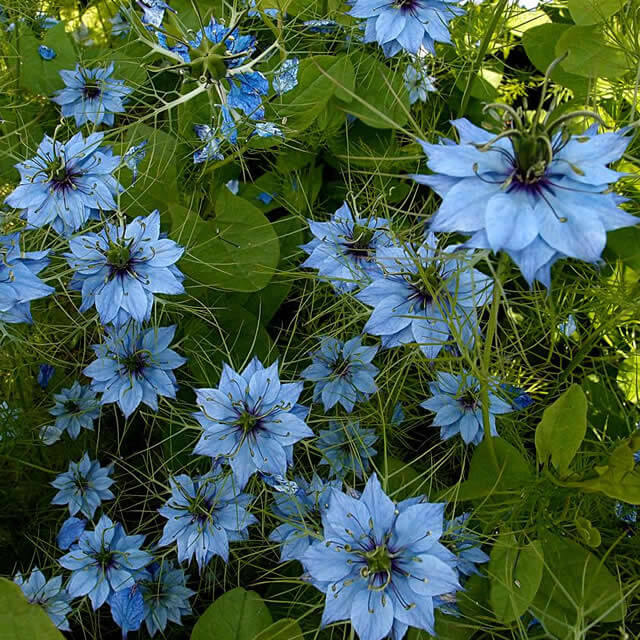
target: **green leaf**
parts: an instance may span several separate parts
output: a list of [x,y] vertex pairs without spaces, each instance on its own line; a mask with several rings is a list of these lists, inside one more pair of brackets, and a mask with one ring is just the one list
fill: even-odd
[[536,448],[539,460],[546,464],[550,456],[554,466],[561,475],[567,475],[569,466],[575,456],[586,434],[588,406],[586,397],[581,387],[574,383],[550,406],[544,410],[543,417],[536,430],[535,439]]
[[574,21],[579,25],[591,25],[603,22],[623,8],[627,0],[568,0],[568,7]]
[[640,354],[634,353],[623,361],[620,365],[617,376],[617,384],[624,393],[626,398],[631,402],[636,405],[640,404]]
[[490,582],[490,600],[491,606],[498,620],[507,623],[514,621],[526,612],[534,598],[542,579],[544,559],[541,543],[536,540],[524,546],[519,545],[513,533],[502,533],[495,543],[491,553],[488,571]]
[[[481,69],[475,76],[471,84],[470,93],[472,97],[484,101],[491,101],[497,96],[497,89],[502,81],[503,75],[502,71],[499,72],[491,69]],[[456,85],[460,91],[464,92],[467,80],[467,75],[460,74],[456,80]]]
[[187,252],[180,262],[180,269],[193,280],[186,285],[193,287],[200,285],[226,290],[250,292],[262,289],[268,284],[278,263],[280,252],[278,238],[269,220],[254,206],[244,199],[234,195],[227,189],[220,189],[214,208],[216,217],[204,220],[195,212],[174,204],[170,207],[173,224],[173,239],[187,246]]
[[272,623],[271,615],[262,598],[255,592],[239,587],[225,593],[213,602],[195,624],[191,636],[191,640],[252,640],[256,640],[257,634],[269,627]]
[[303,637],[303,633],[299,625],[295,620],[288,618],[277,621],[261,632],[255,637],[255,640],[301,640]]
[[0,578],[0,640],[64,640],[64,636],[55,626],[41,606],[29,603],[18,585],[4,578]]
[[567,638],[588,637],[587,629],[590,621],[613,622],[623,619],[625,612],[624,597],[619,582],[608,570],[595,555],[588,551],[572,540],[547,533],[541,539],[543,544],[545,564],[541,584],[531,606],[533,613],[542,623],[546,631],[562,639]]
[[613,47],[606,43],[603,32],[596,26],[572,26],[563,33],[558,40],[555,49],[556,56],[561,56],[568,52],[568,56],[559,64],[565,71],[584,77],[595,77],[616,78],[622,76],[629,70],[624,53],[621,49]]
[[612,254],[623,262],[627,266],[640,273],[640,228],[636,227],[621,229],[614,231],[608,233],[607,245],[606,250],[608,254]]

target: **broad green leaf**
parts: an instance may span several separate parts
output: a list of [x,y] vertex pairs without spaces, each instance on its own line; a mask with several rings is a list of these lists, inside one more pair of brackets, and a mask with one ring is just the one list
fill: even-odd
[[251,203],[223,188],[219,192],[214,208],[215,217],[204,219],[194,212],[177,205],[170,206],[173,232],[172,238],[187,247],[187,252],[180,262],[180,269],[193,280],[186,285],[192,287],[200,285],[226,290],[250,292],[262,289],[268,284],[278,263],[280,252],[278,238],[269,220]]
[[574,21],[579,25],[590,25],[603,22],[623,8],[628,0],[568,0],[568,7]]
[[239,587],[225,593],[214,601],[199,618],[194,627],[191,636],[191,640],[252,640],[256,640],[256,636],[272,624],[272,617],[266,605],[260,596],[255,592]]
[[625,74],[629,68],[623,51],[606,43],[603,33],[597,26],[572,26],[560,36],[555,46],[556,56],[561,56],[568,52],[568,56],[559,65],[566,71],[581,76],[593,78],[597,77],[616,78]]
[[299,625],[295,620],[287,618],[288,619],[282,619],[277,621],[261,632],[255,637],[255,640],[302,640],[303,636],[303,633]]
[[626,398],[631,402],[637,405],[640,404],[640,354],[634,353],[623,361],[619,368],[617,376],[617,384],[624,393]]
[[588,405],[586,397],[581,387],[574,383],[570,388],[563,393],[553,404],[544,410],[543,417],[536,430],[535,441],[538,457],[541,462],[546,463],[550,457],[554,466],[561,475],[567,475],[569,466],[575,456],[586,434]]
[[[471,83],[470,92],[471,96],[479,100],[486,101],[491,101],[497,96],[497,89],[501,82],[504,73],[489,69],[481,69],[475,76]],[[464,93],[468,75],[459,75],[456,81],[456,86]]]
[[0,578],[0,640],[63,640],[64,636],[55,626],[41,606],[29,603],[18,585],[4,578]]
[[540,586],[531,606],[532,612],[541,622],[548,632],[562,639],[566,638],[589,637],[587,628],[591,621],[614,622],[623,619],[625,612],[624,598],[620,584],[596,556],[572,540],[547,533],[541,539],[544,551],[545,566]]
[[640,228],[636,227],[631,227],[614,231],[608,233],[606,253],[614,255],[626,265],[640,273]]
[[526,545],[519,545],[513,533],[502,533],[495,543],[491,552],[488,573],[490,581],[490,600],[491,606],[498,620],[507,623],[514,621],[526,612],[534,598],[541,581],[544,566],[542,545],[539,541],[533,541]]

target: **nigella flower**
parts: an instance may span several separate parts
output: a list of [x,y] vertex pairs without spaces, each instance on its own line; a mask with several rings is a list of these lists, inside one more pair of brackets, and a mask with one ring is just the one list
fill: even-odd
[[315,541],[302,558],[303,565],[310,575],[314,585],[326,594],[322,625],[349,619],[360,640],[380,640],[392,634],[394,639],[401,640],[410,626],[434,633],[434,597],[460,590],[456,572],[450,565],[456,558],[438,541],[443,532],[444,504],[421,502],[411,499],[395,504],[383,491],[377,478],[374,474],[369,480],[360,498],[356,499],[338,491],[333,491],[323,518],[323,539]]
[[208,125],[202,124],[195,124],[194,129],[197,136],[204,144],[201,148],[195,151],[193,155],[193,160],[196,165],[210,160],[222,160],[224,157],[220,151],[220,147],[223,142],[222,138],[216,136],[217,131]]
[[13,581],[18,584],[29,602],[33,604],[41,606],[58,629],[70,632],[70,628],[67,616],[72,610],[70,605],[71,597],[67,590],[62,585],[62,576],[56,576],[48,580],[36,566],[32,571],[30,576],[26,580],[20,572],[14,577]]
[[114,494],[108,489],[115,481],[109,477],[113,469],[112,464],[102,468],[97,460],[91,461],[86,451],[79,462],[70,462],[68,471],[58,475],[51,485],[59,490],[51,502],[56,505],[68,505],[71,517],[80,512],[92,520],[96,510],[101,504],[103,500],[110,500],[114,498]]
[[573,314],[569,314],[569,315],[565,321],[558,324],[557,329],[566,337],[570,337],[577,332],[577,324],[575,318]]
[[[445,372],[437,372],[436,381],[429,383],[430,392],[433,396],[419,405],[428,410],[436,412],[431,426],[440,427],[441,439],[446,440],[459,433],[466,444],[479,444],[484,437],[481,395],[481,385],[477,378],[465,372],[461,374],[452,374]],[[489,390],[489,407],[490,429],[493,436],[498,436],[495,423],[495,415],[510,413],[515,409],[511,405],[493,392]]]
[[112,37],[120,37],[122,38],[129,34],[131,27],[130,23],[124,18],[122,14],[118,11],[114,16],[109,19],[112,25],[111,32]]
[[114,197],[123,188],[112,175],[120,162],[120,156],[112,155],[111,150],[100,146],[103,137],[103,133],[92,133],[85,139],[81,133],[76,133],[68,142],[63,143],[46,136],[40,144],[35,157],[15,165],[21,176],[21,182],[6,199],[6,203],[17,209],[25,209],[24,215],[31,226],[40,227],[50,223],[59,234],[67,235],[83,226],[89,218],[92,210],[112,210],[116,208]]
[[278,96],[294,89],[298,85],[299,58],[287,58],[276,71],[272,79],[272,86],[274,91]]
[[343,425],[334,421],[330,421],[328,430],[320,430],[318,439],[315,444],[323,456],[320,465],[330,465],[330,476],[342,478],[348,475],[354,475],[360,478],[370,470],[370,459],[377,453],[373,446],[378,439],[374,429],[361,427],[357,421],[350,421]]
[[77,542],[80,537],[85,530],[88,521],[82,518],[78,518],[71,516],[64,521],[56,538],[57,545],[62,550],[68,550],[73,544]]
[[188,561],[194,556],[201,570],[217,554],[227,563],[229,552],[229,542],[248,539],[248,527],[258,521],[247,509],[253,499],[252,495],[241,493],[235,479],[230,475],[218,475],[211,472],[193,479],[183,474],[170,478],[171,496],[166,504],[157,511],[168,520],[164,527],[159,546],[165,546],[177,543],[179,562]]
[[500,388],[504,393],[505,398],[511,402],[513,409],[520,410],[527,408],[533,403],[533,398],[521,388],[505,383],[500,384]]
[[156,411],[158,407],[158,396],[174,398],[177,388],[176,379],[172,370],[183,365],[187,361],[169,347],[175,333],[176,326],[144,329],[130,324],[126,329],[118,329],[108,328],[103,344],[92,346],[98,358],[83,370],[85,374],[93,379],[91,385],[94,390],[102,393],[101,404],[116,402],[126,417],[129,417],[141,402]]
[[152,555],[140,549],[145,535],[127,535],[121,524],[112,522],[107,516],[103,515],[95,526],[94,531],[85,531],[70,551],[59,559],[59,565],[73,572],[67,587],[72,598],[88,595],[94,610],[98,609],[115,592],[133,587],[137,572],[152,562]]
[[269,536],[269,540],[281,544],[280,561],[299,560],[313,542],[315,535],[319,534],[321,525],[321,516],[328,507],[329,496],[332,490],[340,491],[342,487],[342,480],[323,481],[314,473],[310,482],[300,477],[295,477],[299,490],[292,494],[280,494],[275,496],[274,513],[283,523],[276,527]]
[[55,368],[52,364],[44,363],[40,365],[37,376],[37,380],[38,384],[42,389],[46,389],[49,383],[55,372]]
[[476,310],[485,304],[492,292],[493,282],[491,278],[472,268],[468,260],[468,252],[438,249],[436,237],[429,233],[423,245],[417,248],[409,244],[378,249],[377,260],[385,274],[356,295],[357,299],[372,307],[373,311],[364,328],[365,332],[382,337],[382,346],[388,348],[416,342],[427,358],[435,358],[445,344],[449,343],[452,335],[456,344],[472,345],[477,323]]
[[258,122],[255,126],[253,133],[258,136],[264,138],[276,136],[285,137],[281,129],[273,123],[269,122]]
[[169,620],[181,625],[181,617],[192,613],[188,599],[196,593],[186,586],[187,577],[183,569],[175,567],[171,560],[164,560],[152,564],[146,569],[142,579],[138,583],[138,587],[142,595],[144,604],[144,621],[149,634],[152,638],[157,632],[163,633]]
[[138,173],[138,167],[141,162],[146,156],[146,145],[148,144],[148,140],[144,140],[137,145],[129,147],[123,156],[123,162],[132,172],[132,184],[134,184],[137,179]]
[[426,102],[428,92],[435,92],[436,88],[434,84],[434,78],[426,73],[425,69],[420,66],[417,67],[409,64],[404,72],[403,77],[409,95],[410,105],[418,101]]
[[240,487],[244,487],[249,477],[258,471],[268,474],[285,476],[288,465],[292,464],[292,445],[302,439],[315,435],[305,422],[308,411],[306,407],[296,404],[303,387],[303,382],[280,383],[277,362],[266,368],[255,356],[240,374],[224,364],[218,389],[196,389],[197,403],[200,410],[195,416],[204,431],[194,450],[194,454],[226,459],[231,466],[235,481]]
[[38,52],[41,58],[46,61],[49,61],[55,58],[57,54],[55,50],[51,48],[44,45],[39,45]]
[[44,427],[41,432],[41,436],[46,444],[54,444],[66,430],[74,441],[79,435],[82,428],[93,431],[93,421],[100,416],[100,407],[94,391],[88,386],[80,385],[76,380],[71,387],[62,389],[60,393],[54,395],[55,405],[49,412],[52,416],[56,416],[55,425]]
[[337,292],[349,292],[357,287],[366,285],[383,273],[375,260],[376,249],[392,246],[393,242],[389,234],[389,224],[386,219],[374,217],[364,218],[354,218],[349,206],[345,201],[328,222],[307,221],[314,238],[308,243],[300,247],[310,256],[300,266],[317,269],[320,276],[331,284]]
[[0,322],[11,323],[32,322],[30,307],[30,302],[47,296],[55,292],[54,288],[43,283],[37,276],[49,263],[48,250],[35,252],[23,252],[20,247],[20,233],[15,233],[5,236],[0,236]]
[[472,234],[465,246],[506,251],[516,263],[530,286],[535,279],[550,287],[550,267],[560,258],[570,257],[597,264],[605,246],[607,231],[635,225],[639,220],[618,207],[625,200],[608,189],[622,175],[606,166],[621,158],[631,139],[624,131],[597,135],[597,126],[578,136],[572,135],[562,126],[578,113],[551,118],[551,124],[533,122],[527,125],[522,114],[504,105],[498,105],[514,120],[512,128],[495,135],[462,119],[451,122],[459,132],[460,144],[445,139],[442,144],[420,143],[428,157],[427,164],[434,175],[412,175],[413,179],[434,189],[442,198],[442,204],[429,223],[431,230]]
[[363,346],[359,336],[345,342],[329,337],[320,338],[320,348],[311,354],[312,364],[301,372],[301,377],[315,382],[313,397],[314,401],[322,400],[325,411],[340,403],[347,412],[351,413],[356,402],[368,399],[377,389],[374,379],[379,370],[371,363],[379,348],[375,346]]
[[377,42],[381,45],[386,56],[392,56],[403,50],[415,55],[422,48],[435,55],[435,42],[451,43],[448,25],[451,19],[465,13],[461,8],[454,6],[457,0],[351,0],[352,8],[348,13],[353,17],[366,19],[364,26],[364,42]]
[[125,86],[124,81],[113,78],[114,64],[110,63],[106,68],[99,67],[92,69],[85,68],[77,64],[75,70],[63,70],[59,72],[65,84],[65,88],[57,91],[52,101],[61,106],[62,117],[74,117],[78,127],[88,122],[110,126],[114,125],[114,114],[125,112],[123,101],[134,89]]
[[446,538],[454,544],[456,556],[457,556],[455,566],[460,573],[467,577],[476,574],[482,575],[476,565],[489,562],[489,557],[481,548],[481,543],[477,535],[472,531],[467,528],[466,523],[470,516],[470,513],[465,513],[457,517],[446,523]]
[[161,27],[164,18],[164,14],[166,10],[176,13],[164,0],[137,0],[137,4],[143,10],[142,23],[156,27]]
[[81,313],[95,305],[102,323],[122,326],[130,321],[143,322],[150,318],[156,293],[175,294],[185,293],[182,283],[184,276],[175,265],[185,250],[172,240],[160,236],[160,213],[156,210],[146,217],[137,217],[124,226],[105,222],[105,227],[100,233],[89,233],[69,239],[70,253],[64,254],[74,273],[70,288],[82,291]]

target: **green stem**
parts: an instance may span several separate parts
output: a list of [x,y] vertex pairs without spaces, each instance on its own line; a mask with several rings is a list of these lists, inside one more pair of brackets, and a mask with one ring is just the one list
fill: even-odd
[[500,0],[496,7],[488,28],[481,42],[477,56],[474,62],[466,83],[460,107],[458,114],[458,118],[462,118],[466,111],[471,96],[470,92],[472,83],[476,74],[479,70],[492,38],[499,22],[504,13],[508,0]]

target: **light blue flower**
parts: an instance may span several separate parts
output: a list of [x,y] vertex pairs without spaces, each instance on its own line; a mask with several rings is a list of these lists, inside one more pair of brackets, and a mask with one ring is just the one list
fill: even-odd
[[382,275],[382,271],[375,259],[377,250],[384,247],[392,247],[393,241],[389,232],[389,221],[383,218],[372,217],[366,218],[354,217],[348,204],[345,201],[328,222],[307,221],[314,238],[308,243],[300,247],[310,256],[300,266],[317,269],[322,279],[328,281],[338,292],[348,292],[359,286],[366,286],[374,279]]
[[156,293],[177,295],[185,292],[182,283],[184,276],[175,265],[185,251],[178,244],[160,234],[160,213],[156,210],[146,217],[138,217],[123,225],[105,223],[104,229],[98,233],[89,233],[71,238],[69,242],[71,253],[64,254],[74,273],[70,287],[82,292],[81,313],[95,305],[102,323],[121,327],[132,320],[140,323],[149,320]]
[[348,475],[354,475],[360,478],[371,469],[370,459],[377,453],[373,446],[378,439],[374,429],[361,427],[358,421],[350,421],[343,424],[331,420],[328,430],[321,430],[315,444],[323,457],[319,464],[330,466],[330,476],[342,478]]
[[132,172],[132,184],[134,184],[137,179],[138,173],[138,167],[140,163],[146,156],[146,145],[149,143],[147,139],[136,145],[129,147],[123,156],[123,162]]
[[82,518],[78,518],[71,516],[64,521],[56,538],[57,545],[62,550],[68,550],[80,537],[85,530],[88,521]]
[[361,497],[357,500],[339,491],[333,491],[323,518],[323,539],[315,541],[301,559],[315,587],[326,594],[322,626],[349,619],[360,640],[381,640],[391,634],[398,640],[403,638],[409,626],[434,633],[434,597],[460,590],[456,571],[449,566],[456,558],[438,541],[443,532],[445,505],[409,500],[394,504],[383,491],[375,474],[369,480]]
[[202,124],[195,124],[194,130],[198,138],[204,143],[203,147],[195,151],[193,155],[193,160],[196,165],[210,160],[220,160],[224,159],[224,155],[220,151],[220,147],[224,140],[215,136],[217,131],[208,125]]
[[378,350],[377,346],[362,346],[361,338],[357,336],[345,342],[329,337],[320,338],[320,348],[311,354],[312,364],[301,372],[302,378],[315,382],[313,397],[315,402],[321,400],[325,411],[340,403],[349,414],[357,402],[367,400],[371,394],[378,391],[374,379],[379,370],[371,363]]
[[166,10],[176,13],[164,0],[137,0],[137,3],[143,11],[142,23],[156,27],[161,27],[164,18],[164,14]]
[[364,29],[364,43],[377,42],[381,45],[386,56],[392,56],[403,50],[416,55],[422,47],[430,53],[435,54],[435,42],[450,43],[451,39],[448,29],[448,24],[452,18],[464,14],[463,10],[455,5],[457,0],[351,0],[352,8],[348,13],[355,18],[365,18]]
[[66,430],[74,441],[79,435],[82,428],[93,431],[93,422],[100,416],[100,407],[94,391],[88,386],[81,385],[75,380],[71,387],[62,389],[60,393],[54,395],[55,403],[54,407],[49,410],[50,414],[56,417],[55,425],[44,427],[40,433],[46,444],[54,444]]
[[294,57],[286,59],[275,72],[272,81],[272,86],[274,91],[277,95],[281,95],[294,89],[298,84],[299,59]]
[[264,138],[276,136],[285,137],[281,129],[273,123],[269,122],[258,122],[255,126],[253,133],[258,136]]
[[63,70],[59,72],[65,84],[65,88],[57,91],[52,101],[61,106],[62,117],[75,117],[75,125],[79,127],[88,122],[110,126],[114,125],[114,113],[121,113],[125,111],[123,102],[133,89],[125,85],[124,81],[113,78],[114,64],[110,63],[107,67],[100,67],[89,69],[77,64],[75,70]]
[[[428,384],[432,396],[419,406],[436,413],[431,426],[440,428],[440,435],[444,441],[459,433],[466,444],[479,444],[484,436],[480,381],[469,373],[453,374],[445,372],[437,372],[435,381]],[[495,415],[510,413],[514,410],[513,406],[498,396],[495,392],[489,391],[489,410],[490,430],[493,437],[498,435],[495,422]]]
[[50,223],[59,234],[69,235],[83,226],[95,210],[109,211],[116,208],[115,196],[123,188],[112,175],[120,163],[120,156],[113,156],[110,148],[100,147],[103,137],[103,133],[92,133],[85,139],[81,133],[77,133],[66,144],[45,136],[39,146],[35,157],[15,165],[21,176],[21,183],[6,197],[6,203],[15,208],[25,210],[23,214],[32,227],[41,227]]
[[55,576],[47,581],[43,573],[36,566],[32,571],[30,576],[26,580],[20,572],[15,576],[13,581],[18,584],[29,602],[32,604],[41,606],[58,629],[70,632],[70,628],[67,616],[72,610],[70,604],[71,596],[62,585],[62,576]]
[[183,365],[187,361],[169,347],[175,333],[175,326],[143,329],[131,325],[125,330],[107,329],[103,344],[92,345],[97,359],[84,369],[83,373],[93,379],[91,385],[94,391],[102,392],[101,405],[116,402],[126,417],[129,417],[141,402],[145,404],[155,411],[158,407],[158,395],[174,399],[177,388],[176,380],[173,370]]
[[141,627],[144,616],[144,604],[142,595],[136,583],[133,586],[111,593],[108,600],[113,620],[120,628],[122,632],[122,639],[126,640],[130,631],[137,631]]
[[413,104],[418,101],[426,102],[428,92],[434,92],[437,90],[434,84],[435,79],[427,74],[425,69],[420,66],[419,67],[409,64],[404,72],[403,77],[409,96],[410,103]]
[[4,236],[0,236],[0,323],[11,323],[32,322],[30,307],[31,301],[49,296],[55,291],[53,287],[44,284],[37,275],[49,264],[48,250],[35,252],[25,252],[21,250],[19,232]]
[[606,244],[606,232],[637,224],[638,219],[618,207],[625,200],[608,189],[622,174],[607,167],[621,157],[631,140],[625,130],[599,135],[595,126],[578,136],[572,135],[555,122],[566,122],[566,117],[552,118],[551,128],[525,124],[518,113],[510,108],[509,118],[517,118],[516,128],[497,136],[462,119],[453,121],[461,139],[459,145],[448,139],[439,144],[420,142],[428,159],[427,164],[433,175],[411,175],[416,182],[432,187],[442,198],[442,203],[430,222],[430,230],[471,234],[466,246],[507,252],[518,266],[530,286],[536,279],[549,288],[551,266],[559,259],[567,257],[597,263]]
[[292,494],[280,494],[275,496],[275,503],[273,507],[273,512],[283,523],[276,527],[269,536],[269,540],[276,542],[281,545],[280,556],[280,562],[291,560],[300,560],[321,530],[321,516],[328,507],[329,496],[332,490],[340,491],[342,487],[342,480],[323,481],[314,473],[310,482],[300,477],[295,478],[299,490]]
[[418,247],[408,244],[378,249],[376,255],[377,261],[384,273],[363,290],[356,294],[357,299],[372,307],[373,311],[364,328],[364,332],[381,336],[383,348],[389,348],[416,342],[427,358],[436,358],[443,346],[452,342],[458,346],[472,346],[477,330],[477,310],[487,303],[492,291],[493,279],[471,267],[468,252],[455,251],[450,248],[443,250],[439,249],[434,234],[429,234],[422,246]]
[[569,314],[566,321],[562,322],[557,325],[557,329],[566,337],[571,337],[577,330],[577,325],[573,314]]
[[43,60],[48,61],[54,59],[57,55],[55,50],[51,48],[44,45],[39,45],[38,50],[39,55]]
[[476,565],[487,563],[490,559],[488,555],[481,550],[481,543],[477,535],[473,531],[469,530],[466,524],[471,514],[465,513],[447,522],[445,528],[446,532],[445,537],[454,544],[457,558],[455,566],[460,573],[467,577],[476,574],[482,575]]
[[68,505],[71,517],[80,512],[88,518],[92,519],[97,508],[101,505],[102,501],[111,500],[115,497],[109,488],[115,481],[109,477],[113,469],[112,464],[102,468],[97,460],[91,461],[86,451],[79,462],[70,462],[68,471],[58,475],[51,485],[59,490],[50,503],[57,505]]
[[147,566],[152,560],[152,555],[140,548],[144,541],[144,535],[127,536],[121,524],[113,522],[104,514],[95,526],[94,531],[85,531],[70,551],[59,559],[59,565],[73,572],[67,587],[72,598],[88,595],[94,611],[103,605],[112,593],[133,587],[135,583],[135,576],[139,570]]
[[167,503],[157,511],[168,520],[164,527],[159,546],[165,546],[177,543],[179,562],[190,561],[194,555],[201,570],[217,554],[227,563],[229,554],[229,542],[248,539],[248,527],[258,520],[247,510],[254,497],[240,492],[240,488],[232,476],[228,474],[223,476],[211,472],[193,479],[183,473],[170,479],[171,496]]
[[278,361],[266,368],[257,358],[253,359],[240,374],[224,363],[218,389],[196,389],[197,403],[200,411],[194,415],[204,430],[193,454],[207,455],[214,459],[222,459],[231,465],[235,481],[239,487],[244,487],[250,476],[257,472],[285,476],[287,467],[292,464],[292,445],[300,440],[315,435],[305,422],[308,409],[296,403],[303,388],[303,383],[281,383],[278,372]]

